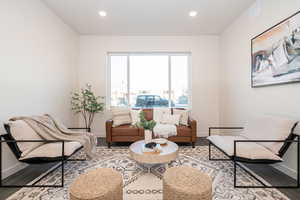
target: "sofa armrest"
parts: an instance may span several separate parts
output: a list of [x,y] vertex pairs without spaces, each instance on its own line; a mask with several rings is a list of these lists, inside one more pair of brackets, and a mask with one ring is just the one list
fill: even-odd
[[106,141],[108,142],[112,142],[112,130],[113,120],[107,120],[105,126],[106,124]]
[[209,136],[211,136],[211,130],[241,130],[245,128],[242,127],[209,127]]
[[192,142],[196,142],[197,138],[197,121],[193,119],[189,119],[188,122],[189,127],[192,129]]

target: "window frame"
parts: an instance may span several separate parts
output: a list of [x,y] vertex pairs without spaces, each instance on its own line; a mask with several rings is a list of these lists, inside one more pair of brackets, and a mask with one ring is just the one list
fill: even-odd
[[111,101],[111,57],[114,56],[126,56],[127,62],[127,99],[128,105],[125,107],[131,107],[130,96],[130,56],[146,56],[157,55],[168,56],[168,83],[169,97],[168,99],[169,103],[169,107],[171,107],[171,101],[172,79],[171,75],[172,75],[171,57],[174,56],[187,56],[188,63],[187,64],[188,69],[187,78],[186,76],[188,83],[188,102],[187,109],[191,109],[192,107],[192,72],[191,59],[192,55],[191,52],[107,52],[107,57],[106,55],[107,60],[106,71],[106,86],[107,84],[106,91],[106,104],[108,109],[112,108]]

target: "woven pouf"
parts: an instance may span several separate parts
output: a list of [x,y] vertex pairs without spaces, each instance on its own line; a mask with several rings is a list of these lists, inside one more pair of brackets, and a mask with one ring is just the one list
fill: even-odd
[[163,200],[212,200],[212,183],[211,179],[207,174],[203,173],[196,169],[190,167],[184,166],[174,167],[168,169],[165,173],[163,177]]
[[106,168],[100,168],[98,169],[89,171],[86,173],[79,176],[75,180],[71,185],[69,191],[70,200],[123,200],[123,180],[121,174],[112,169]]

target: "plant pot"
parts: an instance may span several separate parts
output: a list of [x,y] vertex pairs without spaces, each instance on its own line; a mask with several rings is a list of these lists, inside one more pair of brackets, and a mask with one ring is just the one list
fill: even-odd
[[144,130],[144,134],[145,142],[146,144],[151,142],[152,140],[152,131],[148,130]]

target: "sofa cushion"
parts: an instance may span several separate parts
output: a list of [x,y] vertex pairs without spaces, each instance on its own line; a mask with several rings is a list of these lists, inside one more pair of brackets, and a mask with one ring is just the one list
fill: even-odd
[[[264,146],[257,143],[251,142],[240,142],[242,143],[237,143],[236,153],[237,157],[239,157],[254,160],[258,159],[261,160],[268,160],[281,161],[282,159]],[[234,141],[237,140],[247,140],[247,138],[243,136],[225,136],[215,135],[213,136],[209,136],[207,139],[213,143],[215,145],[221,149],[227,154],[230,156],[234,156]]]
[[189,127],[184,125],[175,126],[177,127],[177,136],[191,136],[192,134],[192,129]]
[[138,123],[139,121],[140,123],[140,116],[141,110],[139,110],[131,109],[130,111],[131,121],[132,125],[134,125]]
[[160,123],[163,124],[179,125],[180,117],[180,115],[179,115],[163,114],[161,120],[160,118]]
[[161,119],[162,120],[164,114],[168,114],[171,115],[171,109],[169,108],[154,108],[153,111],[153,120],[157,123],[161,123]]
[[[15,121],[10,121],[6,124],[8,124],[10,128],[10,132],[12,136],[15,140],[42,140],[42,139],[26,122],[22,120],[19,120]],[[41,142],[18,142],[17,145],[19,147],[20,151],[24,153],[28,152],[37,147],[45,143]]]
[[111,126],[115,127],[126,124],[131,124],[131,122],[130,109],[128,108],[119,108],[115,107],[117,108],[112,108],[112,115],[113,125]]
[[[294,125],[297,121],[295,120],[280,117],[270,116],[261,116],[263,117],[255,118],[251,119],[245,126],[245,129],[243,130],[243,134],[246,138],[254,140],[286,140],[289,135]],[[278,154],[279,151],[283,144],[284,143],[272,142],[267,142],[263,143],[259,143],[264,146],[273,152],[277,154]]]
[[143,111],[145,115],[146,120],[149,120],[147,121],[152,120],[153,120],[153,109],[143,109]]
[[115,136],[138,136],[139,134],[139,128],[136,127],[131,125],[120,125],[122,126],[114,127],[112,129],[112,135]]
[[181,125],[185,125],[188,126],[189,111],[184,109],[173,109],[173,114],[175,115],[177,115],[175,114],[180,115],[180,123]]
[[[20,160],[24,160],[32,158],[50,158],[61,157],[62,155],[62,143],[60,142],[57,142],[53,143],[47,143],[40,146],[33,150],[25,156],[21,156]],[[79,142],[65,142],[64,154],[65,156],[69,156],[71,155],[78,149],[82,146]]]

